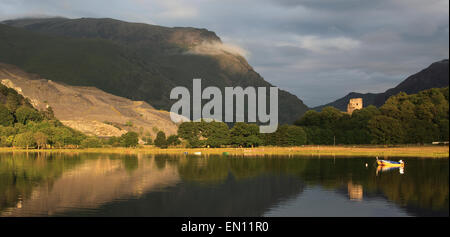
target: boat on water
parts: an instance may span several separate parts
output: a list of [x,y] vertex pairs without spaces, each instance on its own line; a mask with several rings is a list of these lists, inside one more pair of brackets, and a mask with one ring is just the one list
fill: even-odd
[[394,167],[404,167],[404,162],[401,160],[397,161],[383,160],[379,160],[377,156],[376,158],[377,159],[377,163],[379,166]]

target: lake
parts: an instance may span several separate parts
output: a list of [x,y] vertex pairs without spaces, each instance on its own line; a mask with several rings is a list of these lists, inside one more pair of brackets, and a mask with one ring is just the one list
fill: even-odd
[[449,216],[449,159],[402,158],[406,163],[404,169],[378,169],[374,158],[362,157],[349,158],[286,156],[267,157],[195,156],[149,155],[34,153],[0,153],[0,216],[175,216],[179,217],[192,216],[377,216]]

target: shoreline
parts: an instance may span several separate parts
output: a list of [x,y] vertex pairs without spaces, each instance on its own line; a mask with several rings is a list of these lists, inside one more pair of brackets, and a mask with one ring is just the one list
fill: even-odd
[[433,146],[402,146],[398,147],[356,146],[314,146],[292,147],[267,147],[245,148],[172,148],[162,149],[153,147],[133,148],[98,148],[76,149],[48,149],[42,150],[34,149],[0,148],[0,153],[17,152],[44,152],[67,153],[92,153],[115,154],[155,154],[184,155],[186,151],[188,155],[198,155],[198,151],[203,155],[221,155],[225,152],[230,156],[288,156],[292,155],[309,156],[317,157],[324,156],[353,157],[410,157],[433,158],[449,158],[449,146]]

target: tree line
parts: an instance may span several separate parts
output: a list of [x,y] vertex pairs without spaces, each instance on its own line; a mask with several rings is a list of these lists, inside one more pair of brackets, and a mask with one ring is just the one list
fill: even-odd
[[434,88],[410,95],[402,92],[389,98],[384,105],[379,108],[371,106],[355,111],[351,114],[344,113],[333,107],[327,107],[320,111],[309,110],[292,125],[280,125],[275,133],[259,133],[259,125],[240,122],[235,123],[231,128],[225,123],[216,121],[184,122],[179,125],[177,134],[168,136],[162,131],[158,131],[154,142],[149,135],[141,136],[135,132],[128,132],[119,137],[113,137],[105,139],[85,135],[64,125],[54,117],[51,107],[41,111],[36,110],[27,99],[20,95],[13,89],[0,85],[0,146],[9,146],[29,148],[54,148],[71,147],[75,148],[116,147],[137,147],[140,138],[147,145],[153,144],[157,147],[164,148],[171,146],[181,146],[193,148],[202,147],[245,147],[268,146],[286,146],[348,144],[423,144],[435,141],[448,141],[449,125],[449,87],[438,89]]
[[291,125],[280,125],[275,133],[259,133],[259,125],[240,122],[235,123],[230,129],[227,123],[216,121],[207,122],[203,120],[198,122],[184,122],[179,125],[177,136],[183,140],[186,147],[194,148],[201,147],[210,147],[214,148],[227,146],[234,147],[247,147],[266,146],[270,145],[277,146],[297,146],[306,144],[306,134],[302,127]]
[[280,125],[275,133],[265,134],[260,134],[258,124],[235,123],[231,129],[225,123],[216,121],[208,122],[203,121],[197,122],[185,122],[179,125],[177,136],[185,142],[186,147],[222,147],[226,146],[237,147],[272,146],[328,145],[351,144],[381,144],[385,145],[402,144],[428,144],[434,141],[449,141],[449,87],[444,88],[435,88],[408,95],[402,92],[389,98],[384,105],[379,108],[371,106],[355,111],[351,114],[345,113],[333,107],[327,107],[320,111],[309,110],[292,125]]
[[342,112],[332,107],[326,107],[320,112],[311,110],[306,112],[295,124],[304,128],[307,134],[307,144],[388,144],[423,144],[430,143],[434,141],[448,141],[449,125],[449,87],[444,88],[435,88],[422,91],[416,94],[407,95],[406,93],[402,92],[389,98],[384,105],[379,108],[371,106],[355,111],[350,115]]

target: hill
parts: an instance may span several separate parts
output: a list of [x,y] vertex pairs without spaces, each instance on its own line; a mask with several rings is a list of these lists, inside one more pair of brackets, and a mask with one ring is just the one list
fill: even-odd
[[[169,110],[174,101],[169,99],[171,89],[177,86],[184,86],[192,90],[192,78],[201,78],[203,87],[214,86],[222,88],[229,86],[272,86],[261,77],[247,62],[237,49],[222,43],[221,39],[212,31],[187,27],[166,27],[137,23],[131,23],[110,19],[101,19],[83,18],[79,19],[51,18],[49,19],[26,19],[5,21],[0,26],[0,61],[16,65],[28,72],[37,73],[50,80],[77,86],[94,86],[109,93],[135,100],[146,101],[157,109]],[[279,123],[291,123],[308,109],[299,98],[285,91],[279,90]]]
[[53,109],[54,116],[67,126],[80,131],[86,134],[105,137],[115,136],[119,136],[129,131],[134,131],[144,133],[150,133],[154,138],[156,135],[155,129],[161,130],[168,134],[175,134],[178,126],[171,121],[168,112],[157,110],[145,102],[141,101],[134,101],[107,93],[94,87],[83,87],[66,85],[42,78],[38,75],[34,74],[29,74],[14,66],[0,63],[0,83],[5,86],[12,88],[25,98],[36,108],[40,110],[45,110],[49,107]]
[[364,108],[370,105],[374,105],[378,107],[382,106],[387,100],[388,98],[401,92],[404,92],[408,94],[414,94],[427,89],[436,88],[443,88],[449,86],[449,60],[445,59],[431,64],[430,66],[415,74],[408,77],[397,86],[382,93],[365,93],[365,94],[353,92],[350,93],[344,97],[330,103],[320,106],[314,108],[314,110],[320,111],[327,106],[332,106],[342,111],[346,111],[347,105],[350,98],[363,98]]
[[61,147],[73,147],[79,145],[87,136],[78,131],[63,125],[60,121],[55,118],[50,107],[40,111],[33,107],[29,99],[20,94],[20,90],[17,91],[0,83],[0,147],[32,148]]

